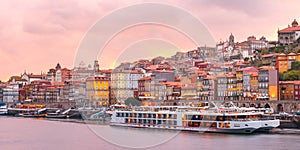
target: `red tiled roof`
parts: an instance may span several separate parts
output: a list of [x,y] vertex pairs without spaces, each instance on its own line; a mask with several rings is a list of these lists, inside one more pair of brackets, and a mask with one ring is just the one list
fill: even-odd
[[179,82],[167,82],[165,83],[168,87],[169,86],[181,87],[181,83]]
[[300,84],[300,80],[296,80],[295,79],[294,84]]
[[249,46],[249,45],[248,41],[243,41],[245,42],[238,43],[237,46]]
[[295,26],[297,27],[288,27],[284,29],[277,31],[280,33],[291,33],[295,31],[300,31],[300,26]]
[[31,78],[42,78],[43,76],[44,75],[39,75],[29,74],[28,77]]
[[262,58],[267,58],[279,55],[278,53],[270,53],[272,54],[268,54],[262,55]]
[[85,80],[90,81],[99,81],[97,80],[104,81],[108,81],[109,80],[108,77],[104,76],[92,76],[94,77],[89,77]]
[[151,77],[145,77],[138,79],[141,80],[146,80],[144,81],[148,80],[151,80]]
[[251,76],[258,76],[258,72],[250,72]]
[[277,31],[280,33],[289,33],[297,31],[300,31],[300,26],[295,26],[297,27],[288,27],[284,29]]
[[113,70],[111,69],[107,69],[109,70],[100,70],[100,72],[105,73],[112,73]]
[[279,81],[279,84],[294,84],[294,81]]
[[263,66],[258,68],[260,69],[258,70],[275,70],[275,67],[273,66]]

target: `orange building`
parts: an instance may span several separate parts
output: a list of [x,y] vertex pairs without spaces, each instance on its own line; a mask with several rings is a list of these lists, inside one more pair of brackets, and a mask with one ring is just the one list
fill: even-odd
[[296,53],[283,54],[283,53],[279,55],[277,55],[276,60],[276,68],[277,68],[279,73],[282,73],[289,70],[292,66],[292,62],[299,61],[300,61],[300,53],[294,54]]
[[280,81],[279,83],[279,87],[280,93],[279,91],[280,96],[280,100],[294,100],[294,81]]
[[276,58],[276,68],[278,68],[278,72],[281,73],[282,73],[288,70],[288,62],[287,57],[286,55],[282,53],[283,54],[278,55]]

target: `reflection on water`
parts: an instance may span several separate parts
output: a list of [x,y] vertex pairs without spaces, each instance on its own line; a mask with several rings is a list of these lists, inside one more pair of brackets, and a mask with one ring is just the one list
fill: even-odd
[[113,127],[106,125],[87,125],[85,124],[53,121],[32,119],[28,118],[12,118],[0,117],[0,150],[18,150],[22,149],[27,150],[37,150],[41,149],[46,150],[81,150],[85,149],[89,150],[110,149],[124,149],[130,147],[151,147],[148,149],[190,149],[241,149],[245,150],[262,149],[266,150],[283,149],[299,149],[300,143],[299,135],[260,134],[248,135],[215,134],[192,132],[178,132],[166,130],[129,128],[121,127]]
[[93,132],[105,140],[116,145],[129,148],[144,148],[156,146],[164,143],[175,137],[178,133],[181,133],[179,131],[167,130],[158,129],[138,128],[119,127],[117,126],[105,126],[93,125],[89,125],[89,126]]

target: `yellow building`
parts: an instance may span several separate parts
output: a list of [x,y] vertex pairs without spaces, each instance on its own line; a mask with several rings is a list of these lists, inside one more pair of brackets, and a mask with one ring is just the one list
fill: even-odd
[[236,73],[237,89],[235,90],[237,90],[238,100],[242,100],[243,98],[243,70],[237,70]]
[[101,106],[105,106],[109,105],[109,86],[110,88],[109,82],[109,78],[104,76],[97,76],[93,77],[88,77],[86,80],[86,96],[88,100],[88,101],[92,106],[97,107]]
[[256,98],[258,94],[258,87],[259,83],[258,78],[258,72],[251,72],[250,79],[250,94],[251,100],[256,100]]

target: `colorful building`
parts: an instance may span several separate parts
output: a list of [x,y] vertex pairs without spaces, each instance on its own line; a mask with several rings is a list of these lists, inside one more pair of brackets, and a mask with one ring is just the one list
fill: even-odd
[[236,71],[236,75],[237,87],[237,92],[238,100],[242,100],[244,99],[243,92],[243,71],[244,70],[240,69]]
[[217,77],[217,87],[216,85],[217,91],[217,100],[225,100],[225,97],[226,99],[228,95],[227,82],[228,82],[226,77],[225,75],[221,76],[221,75]]
[[279,88],[280,100],[288,100],[290,101],[294,100],[294,81],[279,81]]
[[283,54],[283,53],[279,55],[277,55],[276,60],[276,68],[277,68],[279,73],[282,73],[289,70],[290,68],[291,70],[292,64],[292,63],[296,61],[300,61],[300,53],[294,54],[296,53]]
[[258,72],[251,72],[250,79],[250,93],[249,97],[250,95],[250,100],[256,100],[256,96],[257,97],[259,92],[258,87],[259,84],[258,79]]
[[237,86],[237,82],[236,73],[234,72],[229,72],[227,75],[227,79],[228,95],[226,99],[227,100],[239,100],[238,90]]
[[292,26],[288,25],[288,27],[278,31],[278,43],[281,45],[288,45],[292,44],[296,41],[299,40],[300,34],[300,27],[297,22],[295,18],[294,20],[291,25]]
[[263,66],[259,68],[258,77],[259,84],[258,89],[258,95],[256,98],[260,100],[278,100],[278,71],[274,68],[276,67],[268,66]]
[[134,90],[135,92],[138,88],[138,80],[144,76],[145,75],[141,72],[137,70],[125,70],[123,71],[113,71],[111,74],[111,87],[112,101],[118,102],[120,103],[124,103],[125,100],[130,97],[134,97]]
[[102,76],[95,76],[93,77],[88,77],[86,80],[86,95],[88,102],[91,106],[97,107],[104,106],[108,106],[109,104],[109,96],[110,90],[109,81],[108,77]]
[[300,100],[300,81],[294,81],[294,99],[297,100],[295,101]]

